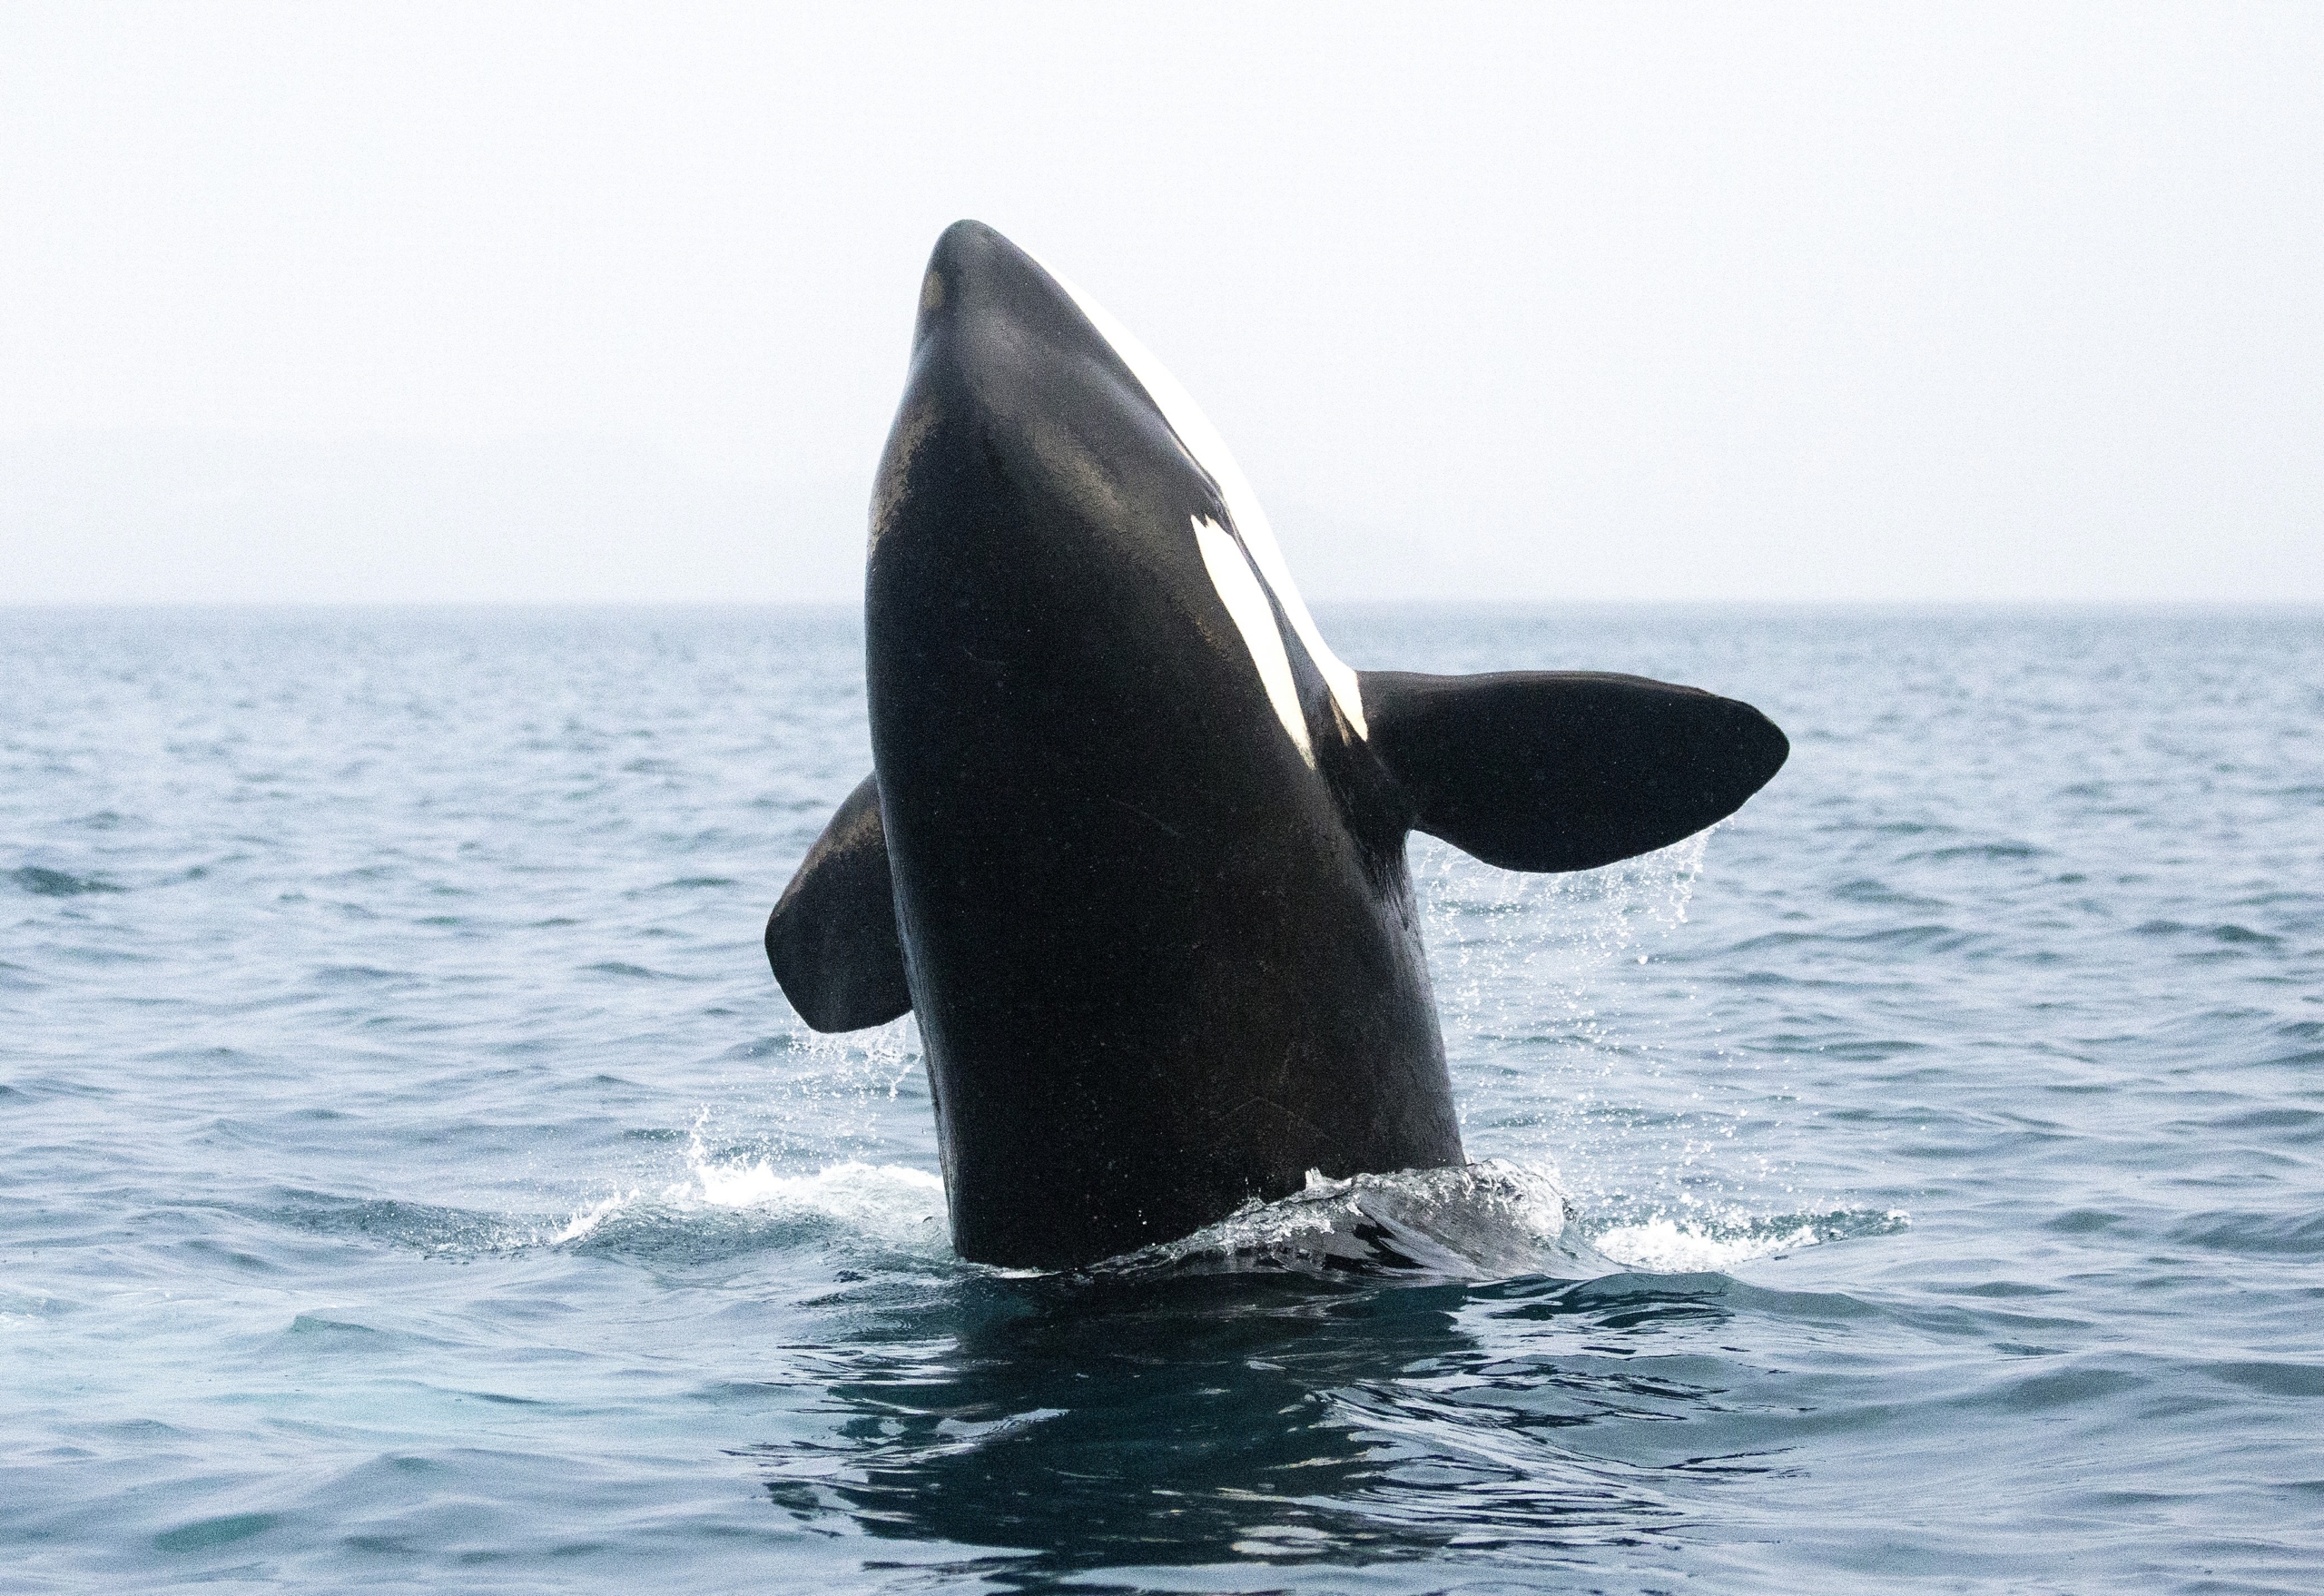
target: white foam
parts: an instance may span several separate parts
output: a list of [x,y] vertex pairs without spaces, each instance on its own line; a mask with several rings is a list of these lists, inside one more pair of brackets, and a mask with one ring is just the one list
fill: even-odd
[[1724,1236],[1707,1232],[1692,1223],[1683,1225],[1665,1217],[1640,1223],[1610,1227],[1593,1238],[1597,1249],[1615,1261],[1654,1273],[1719,1273],[1749,1260],[1814,1246],[1821,1239],[1811,1226],[1801,1225],[1790,1229]]
[[618,1193],[607,1197],[575,1213],[566,1226],[550,1238],[551,1245],[560,1245],[582,1239],[594,1232],[607,1219],[635,1201],[639,1194],[634,1191],[626,1194]]
[[805,1174],[783,1176],[763,1161],[743,1164],[704,1163],[697,1170],[693,1192],[682,1186],[670,1188],[670,1195],[694,1198],[705,1206],[730,1208],[777,1207],[791,1210],[811,1210],[850,1221],[885,1221],[908,1209],[917,1220],[942,1208],[943,1187],[940,1177],[912,1167],[848,1160]]
[[846,1160],[806,1173],[783,1174],[767,1159],[719,1158],[707,1153],[697,1132],[689,1143],[686,1177],[653,1191],[638,1188],[611,1195],[577,1211],[551,1241],[561,1245],[587,1237],[610,1221],[632,1213],[756,1212],[773,1217],[822,1217],[871,1238],[894,1242],[924,1241],[932,1227],[941,1236],[945,1219],[944,1189],[940,1177],[912,1167]]
[[1193,1264],[1228,1268],[1347,1267],[1454,1278],[1502,1277],[1531,1273],[1589,1273],[1561,1244],[1570,1207],[1553,1175],[1495,1158],[1459,1167],[1415,1170],[1333,1179],[1311,1170],[1303,1191],[1275,1202],[1250,1202],[1226,1219],[1181,1239],[1126,1255],[1109,1266],[1127,1268]]
[[1244,638],[1275,712],[1311,769],[1316,762],[1289,659],[1264,592],[1245,554],[1224,529],[1207,518],[1193,519],[1198,547],[1214,586]]

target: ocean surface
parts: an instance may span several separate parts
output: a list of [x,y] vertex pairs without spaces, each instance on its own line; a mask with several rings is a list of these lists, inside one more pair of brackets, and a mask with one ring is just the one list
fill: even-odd
[[[0,613],[0,1589],[551,1591],[2316,1591],[2324,1570],[2324,619],[2312,612],[1494,610],[1325,610],[1324,630],[1359,667],[1622,669],[1705,685],[1767,709],[1795,749],[1774,784],[1709,836],[1589,876],[1515,878],[1415,839],[1436,987],[1474,1169],[1315,1187],[1162,1253],[1065,1277],[967,1266],[949,1253],[928,1094],[909,1022],[840,1039],[808,1034],[772,982],[759,943],[764,915],[833,804],[868,770],[858,620],[841,611]],[[1354,1223],[1386,1227],[1411,1266],[1337,1266]]]

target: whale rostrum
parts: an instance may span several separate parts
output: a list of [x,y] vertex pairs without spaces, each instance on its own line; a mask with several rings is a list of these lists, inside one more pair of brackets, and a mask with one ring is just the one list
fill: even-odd
[[1183,388],[1100,306],[990,228],[964,221],[940,239],[924,278],[906,389],[875,479],[866,581],[867,682],[874,769],[840,807],[773,911],[764,941],[782,989],[812,1028],[844,1031],[916,1013],[934,1103],[954,1246],[965,1258],[1008,1266],[1075,1266],[1192,1232],[1246,1202],[1295,1193],[1312,1168],[1334,1178],[1464,1161],[1404,850],[1415,829],[1514,871],[1584,870],[1670,844],[1732,813],[1787,757],[1785,736],[1752,706],[1696,689],[1611,674],[1521,672],[1460,677],[1350,670],[1324,644],[1242,471]]

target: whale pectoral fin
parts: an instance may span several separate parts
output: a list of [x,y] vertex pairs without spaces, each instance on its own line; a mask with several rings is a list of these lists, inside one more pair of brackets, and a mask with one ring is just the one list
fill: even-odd
[[845,1031],[885,1023],[911,1010],[876,773],[862,782],[842,804],[803,860],[770,916],[765,931],[766,954],[783,992],[808,1024],[818,1031]]
[[1785,735],[1754,707],[1701,691],[1627,675],[1590,673],[1518,673],[1460,677],[1384,672],[1359,675],[1371,744],[1413,805],[1413,825],[1499,867],[1543,872],[1590,869],[1668,845],[1728,817],[1775,774],[1789,753]]

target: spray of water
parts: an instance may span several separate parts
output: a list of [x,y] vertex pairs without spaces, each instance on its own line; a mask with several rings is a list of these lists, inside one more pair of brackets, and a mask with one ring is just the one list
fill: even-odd
[[[1436,988],[1472,1151],[1503,1158],[1553,1176],[1574,1196],[1580,1233],[1614,1261],[1657,1270],[1715,1269],[1862,1230],[1864,1216],[1788,1212],[1787,1169],[1737,1138],[1765,1096],[1764,1089],[1731,1090],[1760,1064],[1736,1059],[1718,1041],[1692,989],[1640,970],[1685,924],[1713,833],[1705,831],[1669,848],[1596,871],[1549,876],[1501,871],[1442,844],[1417,839],[1413,862]],[[1652,1005],[1635,1002],[1642,977],[1659,987]]]
[[[1443,1276],[1630,1267],[1711,1270],[1866,1229],[1869,1216],[1784,1212],[1782,1171],[1735,1140],[1754,1093],[1723,1108],[1706,1104],[1697,1085],[1707,1073],[1747,1069],[1697,1026],[1688,1040],[1673,1039],[1667,990],[1647,1019],[1629,1010],[1629,989],[1659,946],[1686,922],[1710,839],[1706,832],[1663,851],[1596,872],[1549,876],[1499,871],[1427,839],[1417,839],[1413,861],[1438,999],[1475,1165],[1467,1169],[1319,1181],[1283,1202],[1254,1205],[1191,1238],[1134,1256],[1126,1266],[1411,1268]],[[785,1032],[749,1049],[729,1100],[703,1107],[685,1138],[682,1163],[585,1204],[550,1240],[595,1246],[637,1226],[757,1224],[783,1234],[836,1226],[863,1243],[919,1252],[945,1244],[940,1181],[897,1158],[901,1115],[928,1113],[917,1031],[910,1016],[876,1030],[831,1037]]]

